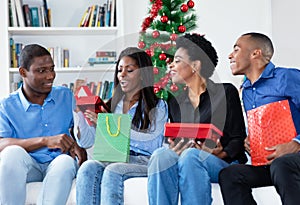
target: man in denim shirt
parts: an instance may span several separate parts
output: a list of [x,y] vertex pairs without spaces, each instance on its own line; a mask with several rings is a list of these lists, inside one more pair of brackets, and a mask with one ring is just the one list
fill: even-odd
[[53,87],[53,82],[55,78],[54,64],[50,54],[47,49],[35,44],[25,46],[22,51],[21,55],[19,72],[23,80],[23,85],[19,89],[0,101],[0,149],[1,153],[0,170],[0,204],[15,205],[24,205],[26,197],[26,182],[43,181],[43,187],[38,198],[37,204],[49,205],[66,204],[72,184],[73,179],[75,178],[78,167],[82,162],[86,160],[86,151],[80,148],[77,144],[70,136],[70,129],[73,125],[73,110],[75,107],[75,101],[72,93],[68,88],[60,87]]
[[[300,199],[299,195],[300,191],[300,154],[299,156],[300,145],[300,70],[275,67],[271,60],[274,50],[271,40],[263,34],[257,33],[248,33],[243,35],[239,38],[234,46],[233,52],[229,55],[231,70],[234,75],[245,75],[246,79],[242,86],[243,90],[242,95],[245,111],[247,111],[266,104],[282,100],[288,100],[289,102],[293,119],[298,135],[288,143],[280,144],[268,149],[273,152],[267,158],[269,161],[267,165],[262,166],[240,165],[233,165],[222,170],[220,174],[220,182],[224,203],[230,205],[251,204],[256,204],[251,193],[251,188],[269,186],[274,185],[281,198],[283,204],[287,205],[300,205]],[[248,137],[245,141],[246,150],[250,151]]]

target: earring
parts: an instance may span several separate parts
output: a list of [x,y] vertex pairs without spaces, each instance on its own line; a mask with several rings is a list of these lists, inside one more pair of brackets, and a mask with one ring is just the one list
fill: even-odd
[[192,73],[195,73],[195,70],[192,70]]

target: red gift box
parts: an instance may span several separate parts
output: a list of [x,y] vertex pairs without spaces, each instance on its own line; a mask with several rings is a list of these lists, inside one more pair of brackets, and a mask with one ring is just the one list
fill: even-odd
[[[99,113],[103,111],[103,109],[107,111],[105,112],[110,112],[110,110],[109,108],[103,100],[98,96],[92,95],[92,93],[90,91],[87,86],[81,86],[77,91],[75,95],[76,100],[76,104],[82,112],[86,112],[84,111],[89,110],[98,114]],[[81,92],[82,92],[87,96],[79,96],[80,91]],[[90,125],[92,124],[90,120],[87,117],[86,119]]]
[[215,142],[223,135],[223,132],[217,128],[217,127],[212,124],[200,123],[167,123],[166,122],[165,127],[164,135],[168,137],[175,137],[173,138],[180,137],[185,138],[204,139],[209,139]]
[[292,117],[288,100],[283,100],[263,105],[251,110],[247,111],[248,125],[248,133],[250,144],[250,153],[251,157],[252,165],[256,166],[260,165],[264,165],[269,161],[265,158],[269,155],[273,153],[273,151],[269,151],[264,148],[271,147],[280,144],[289,142],[297,135],[296,131]]

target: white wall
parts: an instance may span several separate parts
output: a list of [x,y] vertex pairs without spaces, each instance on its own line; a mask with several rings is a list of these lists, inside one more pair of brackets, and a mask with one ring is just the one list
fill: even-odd
[[[232,76],[229,66],[228,55],[232,50],[234,44],[237,38],[243,33],[251,31],[262,32],[271,36],[272,23],[271,25],[271,0],[210,0],[194,0],[195,4],[195,9],[197,13],[198,17],[197,23],[198,27],[194,32],[198,32],[206,35],[206,38],[210,40],[218,52],[219,58],[219,63],[213,78],[215,81],[230,82],[234,83],[238,87],[240,83],[242,76],[236,77]],[[127,44],[137,46],[137,37],[141,27],[140,27],[144,17],[148,15],[149,0],[130,0],[131,4],[124,4],[125,8],[124,18],[130,19],[124,29],[128,39]]]
[[295,67],[300,68],[299,47],[300,49],[300,30],[299,23],[300,15],[299,11],[300,7],[300,0],[272,0],[272,18],[273,40],[275,51],[273,61],[276,65],[281,66]]

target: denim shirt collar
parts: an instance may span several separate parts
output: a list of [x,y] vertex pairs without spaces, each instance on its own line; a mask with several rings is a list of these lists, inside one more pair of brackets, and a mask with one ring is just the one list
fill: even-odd
[[[29,102],[26,98],[22,90],[22,86],[23,87],[22,85],[17,91],[18,94],[23,107],[26,112],[32,104],[33,106],[33,103]],[[52,89],[51,91],[48,95],[44,101],[44,105],[45,104],[48,102],[53,101],[53,103],[55,103],[55,99],[52,96],[52,91],[53,93]]]
[[[262,79],[272,78],[274,75],[275,65],[271,62],[269,62],[260,76],[253,84],[254,84]],[[246,76],[246,78],[243,84],[242,85],[243,88],[247,88],[252,86],[250,81]]]

